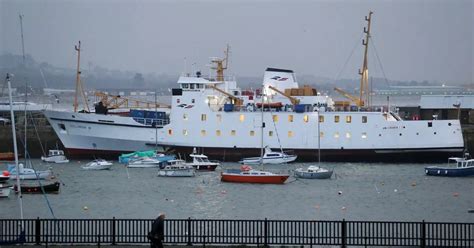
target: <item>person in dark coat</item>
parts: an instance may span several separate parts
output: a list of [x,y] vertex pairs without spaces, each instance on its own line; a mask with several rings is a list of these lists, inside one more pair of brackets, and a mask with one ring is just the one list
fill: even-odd
[[151,248],[163,248],[163,246],[162,242],[164,239],[164,224],[165,214],[161,213],[155,220],[152,225],[152,229],[150,233],[149,232],[149,236],[151,243]]

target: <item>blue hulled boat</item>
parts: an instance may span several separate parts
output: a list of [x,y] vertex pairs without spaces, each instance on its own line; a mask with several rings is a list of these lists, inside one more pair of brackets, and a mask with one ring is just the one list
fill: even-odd
[[[474,176],[474,159],[461,158],[457,157],[453,157],[448,159],[448,166],[444,167],[438,166],[430,166],[425,168],[426,175],[434,176],[457,177],[461,177]],[[449,165],[454,163],[456,164],[456,167]]]

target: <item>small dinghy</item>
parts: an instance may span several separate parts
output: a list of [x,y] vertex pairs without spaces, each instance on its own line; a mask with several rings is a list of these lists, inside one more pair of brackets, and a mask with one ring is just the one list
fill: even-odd
[[110,162],[103,159],[98,159],[94,160],[81,167],[84,170],[106,170],[110,169],[113,164],[113,163]]
[[304,169],[305,168],[300,168],[296,169],[294,173],[296,178],[309,179],[328,179],[332,177],[333,171],[317,166],[309,166],[308,168]]

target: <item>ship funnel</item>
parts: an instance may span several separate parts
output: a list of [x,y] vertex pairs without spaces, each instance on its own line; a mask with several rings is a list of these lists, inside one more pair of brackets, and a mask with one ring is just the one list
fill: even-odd
[[272,68],[267,68],[264,75],[264,79],[263,84],[266,89],[269,85],[283,92],[287,89],[292,88],[298,88],[298,84],[295,77],[294,72],[291,70]]

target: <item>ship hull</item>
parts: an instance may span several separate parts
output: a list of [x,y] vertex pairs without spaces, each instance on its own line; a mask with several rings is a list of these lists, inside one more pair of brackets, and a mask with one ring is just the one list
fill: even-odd
[[[325,149],[320,151],[322,161],[331,162],[403,162],[407,163],[430,162],[446,162],[447,158],[454,157],[462,155],[463,147],[457,148],[418,149],[351,149]],[[249,149],[251,148],[231,148],[207,147],[202,149],[209,158],[229,162],[235,162],[240,160],[244,157],[251,156],[257,156],[261,153],[259,148]],[[105,150],[83,149],[67,149],[68,156],[74,158],[89,158],[94,156],[103,158],[116,159],[120,154],[133,151],[127,150],[122,151],[118,150]],[[318,161],[318,150],[310,149],[298,149],[293,151],[298,157],[297,162],[305,162]],[[167,151],[177,154],[188,154],[192,153],[194,147],[175,146],[173,147],[167,147]]]

